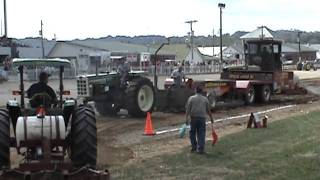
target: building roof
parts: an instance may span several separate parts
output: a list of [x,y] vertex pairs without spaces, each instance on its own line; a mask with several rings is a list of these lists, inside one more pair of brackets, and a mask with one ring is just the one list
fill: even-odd
[[310,44],[306,45],[306,46],[316,50],[319,51],[320,51],[320,44]]
[[244,35],[239,38],[242,39],[259,39],[263,38],[264,39],[273,39],[274,37],[270,31],[270,29],[264,26],[260,27],[255,30]]
[[[27,38],[25,39],[15,39],[14,41],[19,44],[23,46],[24,47],[18,47],[20,57],[25,57],[29,58],[36,57],[42,57],[42,48],[41,39],[39,38]],[[45,38],[43,42],[45,56],[47,56],[54,47],[56,43],[56,41],[50,41],[46,39]]]
[[[22,58],[41,58],[42,56],[42,48],[36,47],[17,47],[17,51],[19,52],[19,57]],[[46,56],[48,52],[45,49],[45,54]]]
[[74,46],[81,48],[91,49],[94,50],[101,51],[105,51],[107,50],[92,47],[80,44],[77,44],[70,41],[57,41],[57,43],[55,45],[48,54],[47,56],[49,57],[53,56],[53,54],[57,49],[57,47],[58,49],[60,45],[64,44]]
[[[211,56],[212,58],[213,54],[213,47],[198,47],[198,51],[199,50],[201,54],[208,56]],[[220,47],[214,47],[214,55],[217,56],[220,54]],[[226,49],[228,47],[222,47],[222,50]]]
[[0,45],[0,55],[11,55],[11,48],[9,47],[1,47]]
[[[298,44],[290,43],[286,43],[282,45],[282,52],[285,53],[294,53],[299,52],[299,46]],[[300,45],[301,52],[314,52],[318,51],[313,48],[308,47],[305,45]]]
[[[162,46],[164,47],[157,53],[162,55],[164,54],[175,55],[177,61],[181,61],[185,59],[187,56],[190,50],[188,46],[185,44],[169,44],[169,45]],[[160,45],[153,45],[152,47],[153,51],[150,53],[154,54],[156,50]]]
[[147,46],[141,45],[131,44],[114,41],[95,40],[75,40],[71,42],[79,45],[83,45],[95,48],[107,50],[113,52],[126,52],[133,53],[150,52],[150,50]]

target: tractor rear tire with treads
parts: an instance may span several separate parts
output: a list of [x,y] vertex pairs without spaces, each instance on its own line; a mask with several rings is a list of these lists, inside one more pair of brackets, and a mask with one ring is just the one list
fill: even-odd
[[94,167],[96,166],[97,156],[97,135],[96,122],[94,110],[90,107],[86,106],[81,106],[76,108],[73,114],[71,125],[71,160],[76,167],[81,167],[87,165]]
[[247,91],[244,97],[244,100],[246,105],[250,105],[254,104],[256,97],[255,90],[254,86],[249,86],[251,87],[248,87]]
[[[129,86],[127,90],[126,91],[126,110],[127,108],[129,114],[134,117],[145,117],[147,113],[152,111],[154,107],[155,101],[155,94],[154,89],[152,83],[149,79],[145,78],[141,78],[133,80],[134,85]],[[140,107],[141,104],[143,106],[147,106],[145,107]],[[140,99],[140,106],[139,104],[139,98]],[[141,95],[141,97],[138,96]],[[140,94],[138,93],[141,92]]]
[[263,85],[256,89],[256,96],[257,94],[256,98],[258,102],[263,103],[268,103],[270,100],[271,93],[271,89],[269,85]]
[[4,167],[9,167],[10,165],[10,120],[8,111],[4,109],[0,109],[0,169],[2,169]]

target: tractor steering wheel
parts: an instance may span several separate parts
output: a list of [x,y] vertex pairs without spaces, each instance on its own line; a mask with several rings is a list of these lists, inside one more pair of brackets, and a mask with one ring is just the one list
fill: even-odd
[[37,93],[33,95],[30,99],[30,103],[31,107],[35,108],[40,106],[43,105],[45,107],[51,107],[52,104],[54,104],[52,97],[50,97],[47,93],[43,92],[45,93]]

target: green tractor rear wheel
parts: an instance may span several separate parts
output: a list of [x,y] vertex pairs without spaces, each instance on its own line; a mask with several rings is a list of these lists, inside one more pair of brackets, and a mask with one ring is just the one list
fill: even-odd
[[96,166],[97,156],[97,135],[96,122],[94,110],[90,107],[84,105],[76,108],[72,116],[71,127],[71,140],[70,138],[71,146],[71,160],[76,167],[81,167],[87,165],[94,167]]
[[152,83],[149,79],[145,78],[134,79],[133,81],[126,91],[126,110],[127,108],[129,114],[134,117],[145,117],[147,113],[152,111],[155,103],[155,96],[154,89]]

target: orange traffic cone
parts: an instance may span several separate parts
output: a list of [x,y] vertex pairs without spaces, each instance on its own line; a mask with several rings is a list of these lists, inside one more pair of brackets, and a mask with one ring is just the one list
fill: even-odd
[[145,124],[144,135],[146,135],[150,136],[155,135],[155,133],[153,129],[152,124],[151,116],[150,112],[147,112],[147,115]]

